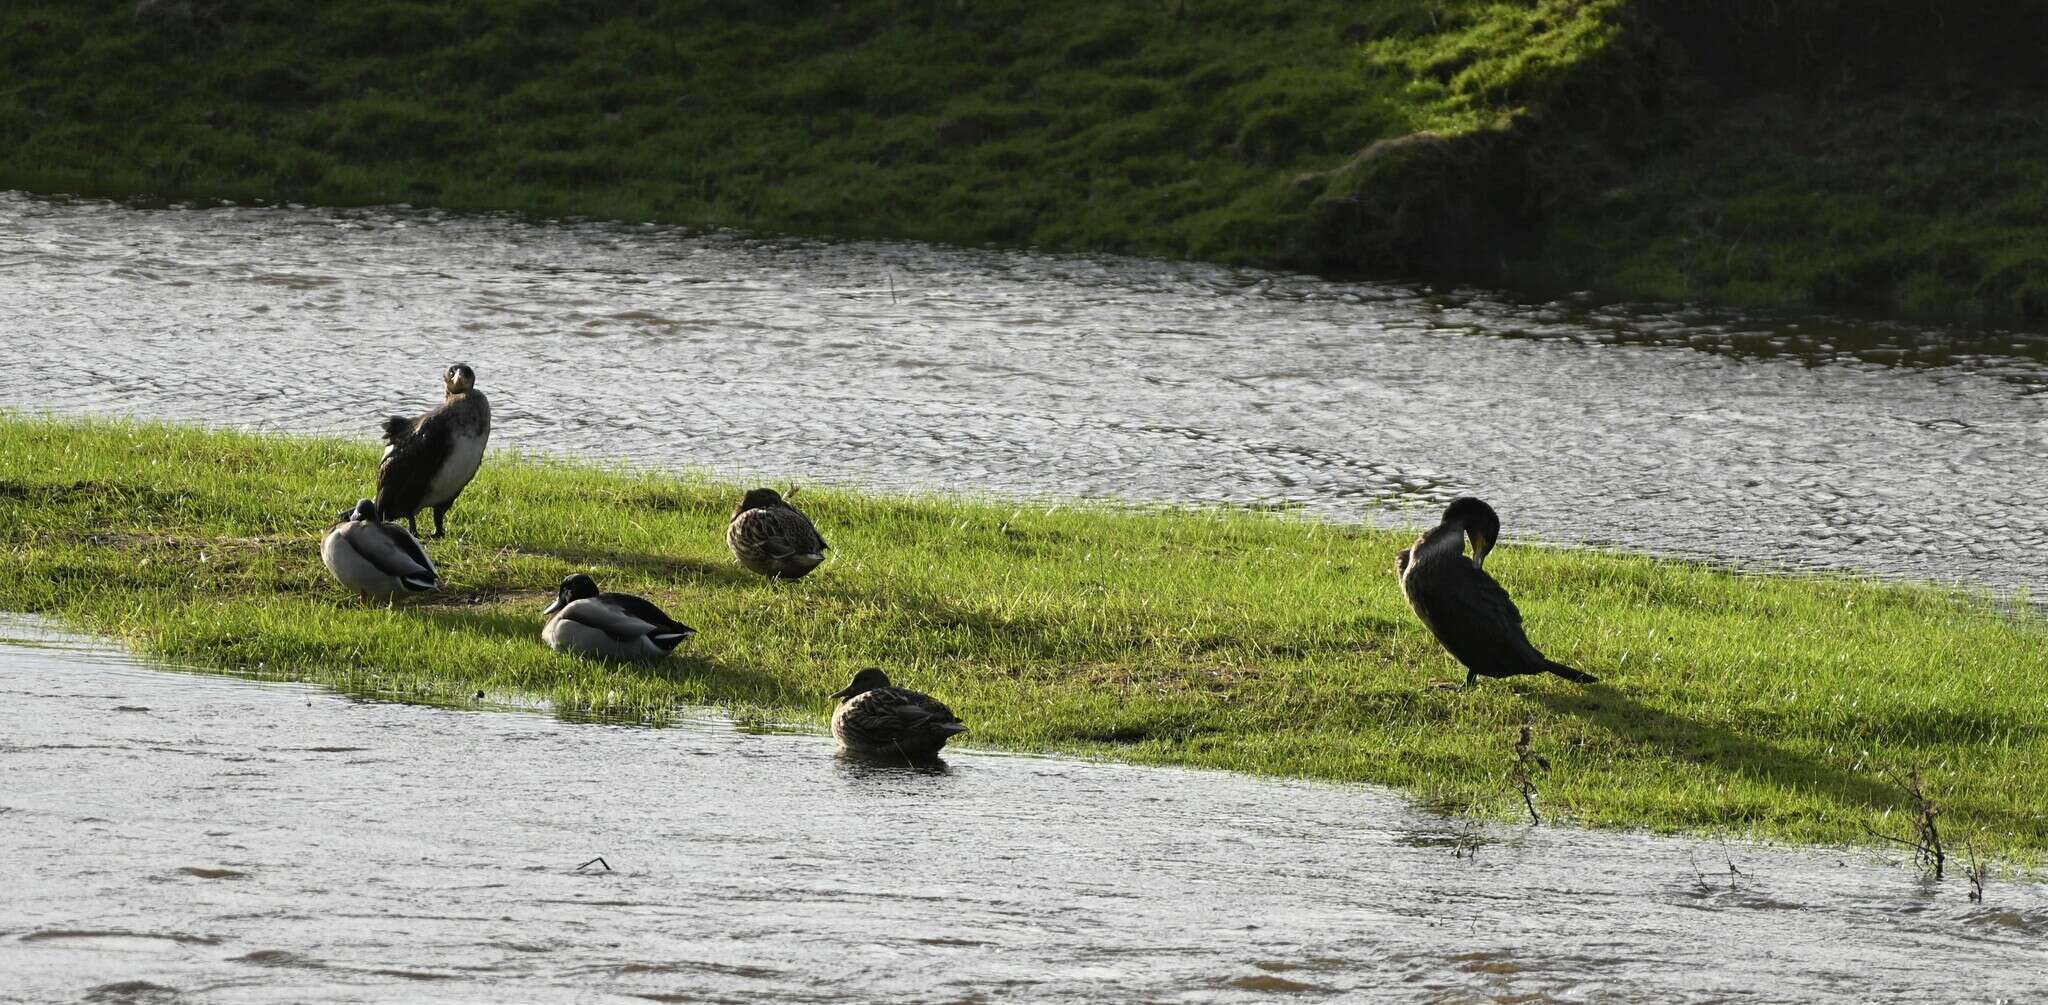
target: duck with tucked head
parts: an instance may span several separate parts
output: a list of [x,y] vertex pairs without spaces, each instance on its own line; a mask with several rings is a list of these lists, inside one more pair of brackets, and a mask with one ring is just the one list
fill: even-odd
[[747,569],[772,578],[793,580],[802,578],[824,561],[827,544],[810,520],[773,489],[756,487],[745,494],[728,527],[728,544],[737,561]]
[[651,602],[631,594],[600,592],[591,576],[579,573],[566,578],[559,587],[556,600],[542,612],[549,617],[541,632],[544,642],[557,651],[622,661],[652,662],[668,656],[681,642],[695,634],[695,629],[676,621]]
[[[1397,556],[1397,572],[1405,595],[1418,617],[1439,641],[1468,670],[1467,687],[1478,677],[1503,677],[1548,673],[1582,684],[1598,681],[1593,675],[1548,659],[1527,639],[1521,614],[1505,590],[1482,568],[1486,556],[1498,539],[1501,522],[1492,507],[1477,498],[1459,497],[1447,507],[1438,526],[1423,534],[1413,547]],[[1464,556],[1465,539],[1470,537],[1473,555],[1469,560]]]
[[322,542],[322,560],[334,577],[367,601],[374,598],[389,600],[438,588],[439,575],[418,540],[404,528],[383,521],[378,507],[372,500],[364,499],[329,529]]
[[876,667],[859,670],[848,687],[829,696],[840,701],[830,724],[843,752],[871,756],[898,756],[916,760],[934,757],[950,738],[968,730],[947,705],[921,692],[893,686],[887,674]]
[[420,417],[390,416],[385,421],[384,437],[388,443],[377,473],[377,503],[388,519],[404,519],[417,534],[416,517],[420,510],[432,508],[435,527],[432,537],[443,537],[445,514],[479,469],[490,431],[490,408],[486,396],[474,389],[475,374],[467,364],[453,364],[444,373],[445,396],[442,405]]

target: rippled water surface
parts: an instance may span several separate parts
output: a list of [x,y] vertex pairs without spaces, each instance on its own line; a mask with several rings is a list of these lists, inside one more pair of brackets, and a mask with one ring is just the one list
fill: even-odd
[[1772,567],[1840,568],[2005,588],[2042,585],[2048,542],[2048,350],[2040,336],[1746,321],[1698,313],[1580,309],[1206,266],[877,244],[825,244],[619,225],[543,224],[396,211],[250,208],[146,210],[0,194],[0,407],[135,415],[374,438],[379,415],[431,406],[446,362],[469,361],[493,400],[497,444],[780,480],[1151,500],[1297,505],[1337,518],[1419,523],[1454,493],[1481,493],[1505,513],[1509,536],[1610,545]]
[[16,1001],[1148,1001],[1361,1000],[1365,1001],[2035,1001],[2048,971],[2048,887],[1994,880],[1982,905],[1967,901],[1963,882],[1922,883],[1911,869],[1852,854],[1449,822],[1375,789],[960,751],[942,775],[842,762],[822,735],[751,735],[708,713],[671,730],[567,723],[543,715],[464,712],[356,699],[302,686],[163,672],[28,619],[0,618],[0,999]]

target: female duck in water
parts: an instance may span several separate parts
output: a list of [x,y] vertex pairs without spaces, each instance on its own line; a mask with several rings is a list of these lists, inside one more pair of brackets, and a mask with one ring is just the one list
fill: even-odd
[[683,641],[696,633],[694,629],[669,617],[658,606],[638,596],[619,593],[600,593],[593,579],[585,574],[575,574],[562,581],[556,601],[543,611],[549,617],[542,630],[543,641],[557,651],[625,661],[654,661],[666,657]]
[[405,519],[417,534],[416,515],[423,508],[433,509],[435,538],[444,536],[444,515],[479,469],[490,431],[490,409],[486,396],[474,390],[475,374],[468,365],[454,364],[444,372],[445,400],[440,407],[416,419],[393,415],[385,420],[385,438],[389,444],[379,465],[377,477],[377,503],[388,519]]
[[[1411,549],[1399,553],[1396,564],[1404,593],[1418,617],[1444,647],[1468,670],[1467,687],[1479,676],[1498,677],[1550,673],[1578,683],[1594,683],[1597,677],[1545,658],[1526,637],[1520,612],[1502,587],[1483,568],[1484,558],[1498,538],[1501,522],[1492,508],[1478,498],[1460,497],[1448,505],[1438,526],[1424,534]],[[1474,555],[1469,561],[1463,554],[1465,537],[1470,536]]]
[[438,573],[415,536],[397,525],[383,522],[375,502],[364,498],[326,533],[321,550],[323,562],[336,579],[367,601],[372,598],[387,599],[434,590],[438,585]]
[[832,730],[843,751],[870,756],[892,756],[923,760],[935,756],[950,738],[968,729],[944,703],[920,692],[892,686],[885,672],[876,668],[859,670],[848,687],[830,696],[841,701],[832,719]]

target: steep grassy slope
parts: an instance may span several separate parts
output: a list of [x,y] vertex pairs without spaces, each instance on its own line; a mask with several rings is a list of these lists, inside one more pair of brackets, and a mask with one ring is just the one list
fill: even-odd
[[2048,314],[2048,151],[2040,118],[2048,86],[2037,38],[2044,2],[1956,7],[1892,0],[1787,4],[1762,0],[1166,0],[1119,4],[865,0],[715,4],[685,0],[390,0],[308,5],[279,0],[17,0],[0,8],[0,186],[109,195],[427,204],[869,236],[1131,252],[1379,275],[1428,273],[1512,284],[1590,286],[1633,296],[2009,317]]

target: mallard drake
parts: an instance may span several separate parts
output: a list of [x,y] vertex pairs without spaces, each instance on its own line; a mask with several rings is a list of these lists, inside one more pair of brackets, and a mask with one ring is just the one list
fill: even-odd
[[811,521],[773,489],[756,487],[745,494],[728,527],[728,544],[737,561],[749,570],[774,578],[793,580],[802,578],[823,562],[828,546]]
[[[1503,677],[1547,672],[1581,684],[1597,682],[1596,676],[1545,658],[1526,637],[1522,616],[1506,591],[1483,568],[1483,561],[1498,538],[1501,522],[1492,507],[1477,498],[1459,497],[1446,508],[1439,525],[1422,535],[1413,547],[1397,555],[1397,572],[1405,595],[1418,617],[1434,636],[1468,670],[1467,687],[1478,677]],[[1471,538],[1473,558],[1464,556],[1465,538]]]
[[404,519],[417,534],[416,516],[421,509],[433,509],[435,539],[444,536],[444,515],[479,469],[490,431],[490,409],[486,395],[474,390],[475,376],[469,365],[453,364],[444,373],[445,398],[441,406],[416,419],[393,415],[384,420],[384,437],[388,444],[377,472],[377,503],[388,519]]
[[337,580],[364,598],[391,598],[434,590],[439,584],[438,573],[418,540],[407,529],[383,521],[378,507],[372,500],[363,499],[328,530],[321,547],[322,561]]
[[566,578],[559,587],[556,600],[543,611],[548,617],[541,634],[544,641],[554,650],[624,661],[654,661],[668,656],[681,642],[695,634],[696,630],[671,618],[652,602],[634,595],[619,593],[600,593],[592,577],[579,573]]
[[832,730],[843,751],[870,756],[899,756],[914,759],[934,757],[950,738],[968,729],[946,705],[927,694],[893,686],[887,674],[876,667],[859,670],[848,687],[830,696],[840,701],[832,720]]

